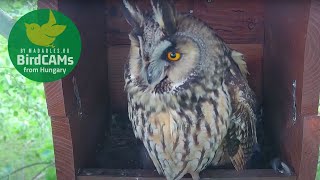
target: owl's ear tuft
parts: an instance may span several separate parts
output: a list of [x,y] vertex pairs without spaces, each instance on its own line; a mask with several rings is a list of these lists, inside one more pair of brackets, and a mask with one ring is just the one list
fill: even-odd
[[176,10],[173,1],[169,0],[151,0],[151,3],[154,14],[154,18],[155,20],[166,33],[171,34],[175,33],[176,29]]
[[133,6],[132,4],[127,1],[129,0],[123,0],[122,9],[122,11],[128,23],[134,28],[140,28],[142,26],[144,19],[144,17],[140,10],[137,6]]

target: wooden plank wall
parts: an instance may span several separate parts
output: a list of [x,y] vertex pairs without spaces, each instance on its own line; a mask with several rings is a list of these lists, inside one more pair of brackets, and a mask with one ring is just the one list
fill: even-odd
[[320,86],[320,41],[320,0],[311,0],[310,5],[307,31],[305,47],[304,58],[303,84],[301,106],[301,114],[304,118],[302,146],[301,159],[299,169],[299,180],[312,180],[316,178],[317,166],[319,161],[320,131],[320,117],[318,113],[319,102]]
[[[299,180],[314,180],[317,166],[318,152],[320,137],[320,119],[317,111],[319,99],[320,85],[320,77],[319,45],[320,37],[319,33],[320,25],[320,0],[306,0],[302,1],[296,0],[284,0],[282,1],[268,1],[266,5],[265,27],[264,63],[263,67],[264,85],[263,91],[266,128],[270,130],[268,135],[273,137],[273,144],[281,153],[281,158],[290,165],[296,173]],[[296,98],[296,122],[294,119],[294,95]],[[295,95],[292,84],[295,79],[297,84]]]
[[45,90],[47,102],[48,112],[51,118],[54,147],[57,178],[63,180],[71,180],[76,179],[76,175],[80,168],[96,167],[95,163],[95,159],[97,144],[105,139],[105,132],[110,114],[108,110],[107,71],[107,65],[104,61],[107,59],[105,39],[106,41],[105,29],[106,25],[104,11],[105,13],[104,0],[89,2],[79,2],[64,0],[41,0],[38,2],[39,8],[49,8],[58,10],[71,19],[76,25],[80,32],[82,43],[82,53],[76,68],[66,77],[55,82],[45,83]]
[[[63,95],[62,80],[60,80],[53,82],[44,84],[45,91],[48,111],[48,113],[51,118],[51,122],[53,138],[55,160],[56,174],[58,179],[75,179],[75,175],[74,156],[70,125],[68,119],[63,117],[67,116],[66,115],[65,103]],[[51,1],[47,0],[38,0],[38,9],[47,8],[57,10],[58,8],[58,0]],[[55,118],[60,117],[62,118]]]
[[[227,1],[221,0],[216,0],[209,2],[206,0],[176,0],[175,3],[179,12],[184,13],[190,13],[204,21],[209,25],[233,48],[243,53],[247,60],[250,74],[249,79],[249,83],[259,97],[260,103],[262,98],[262,60],[263,52],[264,30],[264,2],[261,0],[251,0],[244,3],[237,0],[231,0]],[[108,56],[109,88],[114,111],[117,112],[126,111],[127,104],[126,100],[126,96],[123,90],[124,83],[123,76],[123,66],[127,59],[129,48],[129,43],[128,34],[131,29],[124,18],[119,8],[121,1],[117,0],[107,0],[107,18]],[[150,2],[147,0],[137,0],[137,3],[140,8],[144,10],[150,8]]]
[[306,40],[304,59],[304,63],[303,86],[303,94],[301,112],[302,110],[302,115],[316,115],[318,112],[319,99],[320,87],[320,50],[319,52],[320,46],[320,0],[312,0],[310,5],[310,9],[308,26]]
[[316,177],[318,162],[319,155],[320,135],[320,117],[318,116],[310,116],[304,118],[303,134],[302,145],[301,159],[299,169],[298,180],[317,180]]
[[[268,2],[266,9],[266,17],[265,21],[266,25],[265,49],[264,50],[265,54],[264,69],[264,100],[265,120],[268,121],[266,128],[271,130],[269,136],[271,136],[278,151],[281,149],[283,159],[293,166],[296,173],[299,168],[301,154],[302,128],[303,124],[301,114],[297,111],[297,121],[294,125],[293,118],[293,88],[292,86],[293,80],[297,80],[297,109],[301,109],[301,97],[304,50],[305,44],[305,35],[307,31],[308,15],[308,3],[293,3],[288,0],[281,3]],[[290,15],[290,21],[288,21],[288,15]]]

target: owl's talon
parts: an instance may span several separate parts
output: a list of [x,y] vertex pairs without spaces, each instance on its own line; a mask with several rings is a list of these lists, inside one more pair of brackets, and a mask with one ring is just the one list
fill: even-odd
[[288,176],[292,175],[292,172],[288,165],[280,160],[279,158],[276,158],[272,160],[271,163],[272,168],[277,172],[285,175]]

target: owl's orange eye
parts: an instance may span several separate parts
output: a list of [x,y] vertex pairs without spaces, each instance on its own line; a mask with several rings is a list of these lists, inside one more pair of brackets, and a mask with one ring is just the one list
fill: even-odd
[[167,55],[167,59],[171,61],[176,61],[180,60],[181,56],[181,54],[177,52],[168,52]]

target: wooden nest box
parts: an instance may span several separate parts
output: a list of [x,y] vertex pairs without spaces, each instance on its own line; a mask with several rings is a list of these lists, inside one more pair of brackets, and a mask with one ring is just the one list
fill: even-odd
[[[250,85],[256,93],[264,109],[264,127],[267,131],[278,156],[291,167],[294,172],[292,176],[284,176],[271,169],[251,169],[238,173],[231,169],[205,170],[200,177],[227,180],[236,179],[251,180],[259,178],[266,180],[295,180],[315,180],[320,138],[320,120],[318,116],[318,106],[320,86],[320,0],[285,0],[281,1],[253,0],[242,2],[235,0],[175,0],[177,8],[181,13],[190,13],[206,22],[233,48],[241,52],[245,55],[250,73],[249,80]],[[68,180],[77,179],[81,180],[116,179],[157,179],[162,178],[154,170],[142,169],[137,162],[131,162],[138,157],[136,148],[130,148],[134,141],[123,145],[121,137],[128,137],[133,135],[132,131],[126,126],[130,123],[127,118],[127,101],[124,91],[123,66],[128,54],[129,46],[128,32],[131,28],[127,24],[120,10],[120,0],[73,1],[69,0],[38,0],[39,8],[48,8],[58,10],[72,19],[79,29],[82,40],[82,53],[78,64],[74,71],[65,78],[51,83],[45,83],[45,88],[49,113],[51,117],[57,174],[58,180]],[[148,6],[148,0],[138,0],[142,6]],[[109,151],[112,146],[119,148],[118,153]],[[116,117],[120,119],[121,125],[114,125]],[[105,154],[101,153],[101,149],[107,149]],[[120,129],[118,135],[114,128]]]

